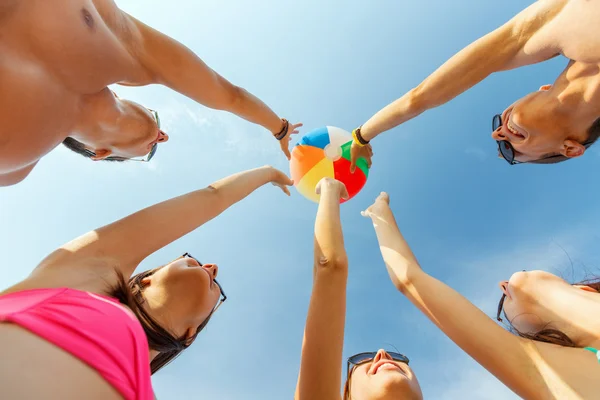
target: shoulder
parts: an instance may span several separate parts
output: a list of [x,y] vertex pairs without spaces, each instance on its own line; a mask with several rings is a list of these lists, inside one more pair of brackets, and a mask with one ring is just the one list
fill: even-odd
[[[532,381],[544,382],[538,393],[544,393],[547,398],[565,399],[570,398],[596,398],[600,390],[600,365],[595,355],[582,348],[572,348],[548,343],[526,340],[522,340],[523,351],[528,352],[532,368],[529,374],[521,374],[522,386],[529,386]],[[533,379],[537,375],[540,379]]]

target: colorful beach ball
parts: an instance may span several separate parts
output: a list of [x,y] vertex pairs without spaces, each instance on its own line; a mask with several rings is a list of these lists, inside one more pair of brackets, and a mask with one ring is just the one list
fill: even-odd
[[[323,177],[330,177],[345,183],[350,199],[356,195],[365,185],[369,171],[366,160],[362,158],[357,159],[357,166],[354,173],[350,173],[350,150],[352,142],[352,135],[345,130],[335,127],[327,126],[312,131],[303,136],[292,151],[290,164],[291,176],[295,183],[296,189],[305,197],[315,202],[319,202],[319,196],[315,194],[316,185]],[[341,200],[342,203],[348,200]]]

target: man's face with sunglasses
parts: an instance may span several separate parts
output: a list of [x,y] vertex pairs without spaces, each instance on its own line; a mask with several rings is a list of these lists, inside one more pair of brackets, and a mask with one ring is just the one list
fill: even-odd
[[590,112],[590,107],[579,107],[559,99],[558,95],[551,85],[545,85],[537,92],[532,93],[519,100],[509,107],[502,113],[493,117],[492,126],[492,138],[498,142],[498,156],[504,159],[512,165],[522,163],[552,163],[583,155],[585,151],[592,143],[587,143],[588,131],[598,116]]
[[417,379],[409,364],[408,358],[400,353],[380,351],[374,352],[359,353],[349,358],[347,365],[347,373],[350,379],[349,385],[350,399],[401,399],[422,400],[423,396]]

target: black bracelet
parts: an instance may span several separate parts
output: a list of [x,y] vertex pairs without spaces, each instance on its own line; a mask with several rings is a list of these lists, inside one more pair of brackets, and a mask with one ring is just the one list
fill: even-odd
[[281,140],[287,135],[289,126],[289,122],[286,119],[282,118],[283,123],[284,123],[281,131],[278,133],[274,135],[277,140]]
[[369,144],[369,141],[365,140],[362,136],[361,131],[362,125],[355,130],[355,133],[356,137],[360,144],[364,146],[365,145]]

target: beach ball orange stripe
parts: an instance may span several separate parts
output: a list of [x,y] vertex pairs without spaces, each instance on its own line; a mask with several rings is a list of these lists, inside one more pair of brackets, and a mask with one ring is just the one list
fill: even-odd
[[290,169],[291,176],[295,183],[296,189],[305,197],[317,203],[320,197],[315,194],[315,189],[318,182],[325,177],[335,178],[345,184],[349,194],[349,200],[357,194],[365,184],[369,173],[366,160],[360,158],[357,162],[357,168],[354,174],[350,173],[350,150],[352,138],[350,133],[339,128],[329,126],[314,130],[305,135],[293,149],[291,154]]

